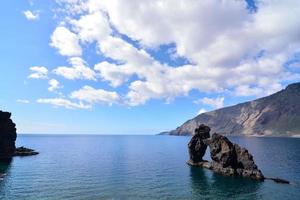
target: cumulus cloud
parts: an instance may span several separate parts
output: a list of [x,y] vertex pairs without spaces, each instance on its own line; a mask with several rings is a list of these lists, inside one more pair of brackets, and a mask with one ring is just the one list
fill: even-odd
[[48,81],[49,86],[48,89],[48,90],[52,92],[53,91],[57,90],[57,89],[61,88],[60,84],[56,79],[52,79]]
[[26,19],[31,20],[38,20],[39,18],[39,13],[40,12],[36,11],[35,12],[28,10],[24,11],[23,13],[26,18]]
[[81,100],[79,101],[85,102],[91,104],[99,103],[111,105],[118,102],[120,99],[119,95],[115,92],[108,91],[101,89],[96,89],[90,86],[85,86],[80,89],[71,93],[70,97],[74,99]]
[[104,14],[103,12],[98,11],[93,13],[81,16],[79,20],[72,20],[71,23],[78,34],[79,39],[84,42],[88,42],[99,41],[111,34],[112,31],[108,22],[107,18]]
[[77,79],[90,80],[96,80],[96,75],[94,71],[90,68],[87,65],[86,67],[87,64],[82,58],[78,57],[73,57],[69,59],[69,63],[70,63],[72,67],[66,67],[64,66],[58,67],[52,71],[57,75],[58,75],[62,76],[67,79],[73,80]]
[[17,102],[20,103],[25,104],[29,104],[31,102],[29,100],[25,99],[18,99]]
[[90,105],[84,104],[80,102],[81,103],[75,103],[67,99],[59,98],[42,98],[37,100],[37,103],[46,104],[50,104],[56,107],[64,107],[68,109],[90,109],[91,107]]
[[[199,1],[189,0],[180,0],[175,5],[173,0],[162,1],[158,0],[149,1],[95,0],[59,0],[60,5],[65,5],[66,10],[71,7],[76,9],[77,16],[70,15],[65,23],[69,24],[70,30],[60,26],[54,31],[52,38],[63,38],[57,43],[52,42],[52,46],[57,47],[62,55],[75,56],[70,49],[79,49],[76,56],[81,55],[81,50],[79,42],[86,44],[95,44],[98,54],[109,59],[93,66],[103,81],[107,81],[115,88],[128,82],[128,90],[125,95],[126,103],[133,106],[144,104],[150,99],[163,99],[171,101],[178,96],[188,95],[190,91],[195,90],[202,92],[213,92],[220,93],[226,90],[231,90],[238,96],[259,96],[280,90],[282,81],[293,81],[297,76],[286,69],[284,65],[293,54],[300,51],[300,29],[298,25],[300,21],[300,2],[293,0],[282,1],[278,0],[268,0],[256,1],[258,9],[254,12],[248,11],[246,1],[230,1],[208,0]],[[148,49],[158,49],[165,44],[174,44],[173,53],[187,60],[189,64],[172,67],[167,64],[162,64],[159,59],[153,57],[148,53]],[[56,68],[55,73],[62,75],[70,79],[86,78],[74,67]],[[206,98],[205,103],[213,107],[218,108],[224,106],[222,98],[212,99]],[[90,80],[94,79],[96,75],[88,69]],[[121,35],[128,36],[135,44],[124,39]],[[60,31],[64,34],[54,34]],[[79,48],[68,48],[74,46]],[[68,35],[63,37],[58,35]]]
[[206,97],[202,99],[201,98],[201,102],[206,105],[208,105],[215,109],[218,109],[224,107],[224,97],[210,98]]
[[106,81],[109,81],[112,86],[115,87],[119,86],[128,80],[133,73],[128,65],[118,65],[106,62],[107,61],[105,61],[95,65],[94,69],[97,71],[101,72],[100,73],[101,78]]
[[34,67],[30,67],[30,71],[32,72],[28,77],[28,78],[33,79],[47,79],[48,69],[42,66],[32,66]]
[[269,95],[274,93],[284,88],[280,85],[282,84],[277,84],[269,83],[271,84],[265,87],[267,88],[256,87],[252,87],[248,85],[241,85],[236,87],[234,92],[236,96],[252,96],[261,97]]
[[82,54],[82,50],[80,45],[79,43],[78,36],[65,27],[61,26],[58,26],[54,31],[51,37],[51,41],[50,45],[55,48],[57,48],[60,54],[64,56],[79,56]]

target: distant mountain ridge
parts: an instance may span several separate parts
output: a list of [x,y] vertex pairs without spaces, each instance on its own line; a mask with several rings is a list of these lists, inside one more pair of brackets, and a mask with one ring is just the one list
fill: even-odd
[[300,82],[298,83],[290,84],[285,89],[266,97],[228,107],[223,108],[209,112],[203,113],[189,120],[176,129],[169,132],[164,132],[160,134],[175,135],[193,135],[196,127],[203,123],[211,127],[212,129],[212,133],[215,132],[226,135],[254,135],[291,136],[300,134]]

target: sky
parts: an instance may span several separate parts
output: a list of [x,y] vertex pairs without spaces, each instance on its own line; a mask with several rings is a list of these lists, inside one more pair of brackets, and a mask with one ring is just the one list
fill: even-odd
[[296,0],[176,0],[128,0],[15,0],[2,2],[0,24],[0,48],[1,62],[0,85],[0,110],[12,112],[12,117],[17,126],[18,133],[75,134],[154,134],[176,128],[189,119],[201,113],[266,96],[282,89],[289,84],[300,80],[300,1]]

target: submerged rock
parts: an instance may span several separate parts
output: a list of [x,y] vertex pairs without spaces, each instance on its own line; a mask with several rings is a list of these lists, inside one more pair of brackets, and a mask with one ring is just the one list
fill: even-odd
[[273,182],[285,184],[289,184],[291,183],[287,180],[279,178],[265,178],[268,179],[275,181]]
[[188,145],[189,150],[190,160],[193,162],[198,162],[203,161],[203,157],[205,154],[207,147],[207,145],[204,140],[210,137],[210,129],[208,126],[202,125],[199,128],[195,129],[195,134],[192,138]]
[[7,112],[4,112],[0,111],[0,160],[3,161],[10,160],[12,157],[15,151],[15,141],[17,136],[16,131],[16,126],[11,119],[11,113]]
[[26,148],[22,146],[23,147],[21,147],[16,148],[16,150],[14,154],[14,156],[30,156],[39,154],[39,153],[32,149]]
[[[190,140],[189,147],[190,159],[187,163],[193,166],[198,166],[210,169],[217,173],[225,175],[236,176],[241,176],[259,180],[264,180],[264,177],[262,173],[258,168],[253,159],[253,156],[249,153],[247,149],[243,148],[236,144],[233,144],[227,137],[214,133],[209,140],[209,132],[202,137],[201,137],[205,131],[201,131],[202,135],[198,135],[197,131],[194,137]],[[203,156],[207,147],[207,143],[209,145],[212,162],[204,161],[202,159]],[[198,129],[205,130],[210,130],[208,126],[202,125]],[[196,145],[190,145],[195,143]],[[197,149],[197,144],[199,146]]]

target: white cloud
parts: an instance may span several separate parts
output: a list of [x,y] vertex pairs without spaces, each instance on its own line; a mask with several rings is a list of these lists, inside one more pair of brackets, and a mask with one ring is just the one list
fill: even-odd
[[28,77],[28,78],[33,79],[47,79],[48,69],[42,66],[32,66],[34,67],[30,67],[30,71],[32,72]]
[[[110,63],[106,61],[96,64],[94,68],[103,80],[109,82],[111,86],[116,87],[128,82],[128,90],[125,96],[126,103],[133,106],[142,104],[151,99],[163,99],[170,101],[178,96],[188,95],[191,90],[197,90],[201,92],[215,92],[220,93],[229,89],[239,96],[250,95],[260,96],[281,89],[281,82],[286,79],[295,80],[298,76],[286,70],[283,64],[296,52],[300,50],[300,27],[300,2],[293,0],[282,1],[278,0],[264,0],[256,2],[258,7],[257,12],[251,14],[247,9],[246,1],[230,1],[208,0],[199,1],[189,0],[180,0],[175,5],[173,0],[133,1],[111,0],[58,0],[67,4],[65,9],[73,7],[79,15],[74,18],[71,14],[65,23],[69,23],[73,30],[71,34],[77,43],[96,43],[98,53],[117,62]],[[173,67],[161,63],[146,52],[147,48],[154,49],[163,44],[171,44],[175,46],[173,53],[186,59],[192,64]],[[75,77],[81,77],[74,68],[63,67],[58,71],[71,79]],[[113,31],[111,27],[140,44],[138,48],[125,40]],[[219,107],[223,104],[220,99],[217,103],[210,102],[211,106]]]
[[206,105],[208,105],[215,109],[218,109],[224,107],[224,97],[210,98],[206,97],[202,99],[201,98],[201,102]]
[[123,83],[127,81],[132,74],[128,65],[117,65],[109,63],[105,61],[95,65],[94,69],[100,72],[100,76],[104,79],[103,80],[109,81],[113,87],[115,87],[119,86]]
[[29,104],[31,102],[29,100],[25,99],[18,99],[17,102],[20,103],[25,104]]
[[65,27],[61,26],[60,26],[56,28],[51,37],[51,41],[50,45],[55,48],[57,48],[60,54],[66,56],[81,56],[82,52],[82,51],[81,47],[79,43],[78,36]]
[[102,40],[101,40],[99,44],[98,42],[99,48],[104,55],[111,58],[119,61],[123,63],[129,63],[133,65],[133,67],[137,66],[144,67],[145,65],[152,64],[153,60],[148,53],[144,50],[135,48],[133,45],[118,37],[114,37],[110,36]]
[[219,34],[225,33],[237,27],[241,27],[244,21],[250,18],[246,9],[246,3],[242,1],[219,1],[215,0],[209,1],[180,1],[175,4],[172,0],[160,1],[136,1],[126,2],[119,0],[106,0],[99,2],[95,0],[91,0],[88,4],[91,11],[96,10],[98,5],[98,9],[105,10],[108,14],[113,25],[121,32],[137,40],[141,41],[141,43],[150,47],[156,47],[162,44],[167,44],[172,42],[176,43],[178,53],[186,57],[195,58],[200,49],[206,47],[217,38]]
[[[269,79],[275,84],[279,84],[284,70],[282,65],[286,58],[285,54],[299,42],[298,38],[282,33],[291,31],[292,35],[296,35],[300,32],[296,27],[300,19],[295,8],[297,3],[293,1],[284,2],[276,1],[266,1],[260,5],[257,13],[251,14],[247,11],[245,2],[241,1],[193,1],[189,2],[185,1],[174,5],[172,1],[155,1],[147,2],[143,1],[127,2],[114,0],[116,1],[102,1],[98,3],[90,0],[91,10],[95,10],[95,4],[98,4],[98,8],[105,10],[110,17],[111,23],[120,31],[148,46],[153,47],[172,42],[176,44],[178,54],[185,57],[197,65],[196,67],[186,66],[181,66],[176,69],[168,69],[169,73],[175,76],[166,77],[164,72],[159,74],[161,78],[166,80],[170,77],[171,83],[183,80],[183,86],[178,88],[178,94],[183,94],[192,89],[198,89],[202,91],[222,89],[239,86],[240,80],[251,84],[256,83],[263,79]],[[159,78],[154,79],[146,78],[146,81],[132,82],[129,96],[139,98],[143,102],[148,98],[143,94],[150,92]],[[258,59],[258,65],[252,58],[263,49],[267,52],[268,62],[263,58]],[[205,83],[199,85],[198,81],[216,83],[209,89]],[[279,21],[289,21],[287,25],[278,26]],[[164,87],[165,91],[160,96],[168,93],[169,87]],[[156,98],[157,94],[152,92],[149,98]],[[211,71],[211,76],[206,76],[206,71]],[[292,7],[295,9],[293,13],[287,10]],[[249,70],[245,70],[245,65],[249,65]],[[180,72],[175,80],[176,71]],[[266,87],[257,86],[265,91]],[[131,12],[133,7],[136,12]],[[283,58],[277,59],[278,55]],[[279,54],[279,50],[284,53]],[[185,76],[181,74],[187,72]]]
[[81,103],[76,103],[72,102],[69,100],[61,98],[42,98],[37,100],[37,103],[46,104],[50,104],[55,106],[56,107],[64,107],[68,109],[90,109],[91,107],[90,105],[84,104],[80,102]]
[[299,23],[299,2],[292,0],[285,1],[275,0],[270,0],[260,1],[257,13],[251,14],[246,8],[246,1],[221,1],[216,0],[204,1],[192,1],[194,0],[181,1],[176,4],[171,0],[161,1],[157,0],[151,1],[131,1],[130,3],[119,0],[104,0],[99,2],[96,0],[90,0],[87,5],[91,11],[98,9],[104,10],[108,13],[111,23],[121,32],[139,41],[146,46],[153,47],[172,42],[176,44],[179,55],[183,56],[196,63],[203,65],[236,65],[246,55],[251,56],[260,51],[262,46],[268,51],[273,52],[279,48],[286,47],[293,42],[299,42],[298,37],[295,37],[299,31],[297,24]]
[[72,20],[71,22],[74,27],[74,28],[78,34],[79,38],[84,42],[88,42],[99,41],[108,36],[112,31],[109,25],[107,18],[102,12],[98,11],[97,12],[89,14],[83,16],[78,20]]
[[63,7],[64,8],[59,8],[53,10],[58,13],[64,13],[69,15],[74,16],[78,14],[82,14],[82,13],[85,9],[86,5],[85,7],[86,0],[55,0],[55,2],[59,5]]
[[56,79],[52,79],[48,81],[49,86],[48,89],[50,91],[54,91],[60,88],[61,88],[60,84]]
[[38,20],[39,18],[39,12],[37,11],[33,12],[29,10],[24,11],[23,13],[26,18],[26,19],[31,20]]
[[56,74],[62,76],[67,79],[73,80],[77,79],[90,80],[96,80],[96,75],[94,71],[87,66],[86,67],[87,64],[82,58],[78,57],[73,57],[69,59],[69,63],[73,66],[71,67],[66,67],[64,66],[58,67],[52,71]]
[[111,105],[115,103],[118,103],[120,99],[119,95],[115,92],[108,91],[101,89],[96,89],[90,86],[85,86],[80,89],[71,93],[70,97],[78,100],[92,104],[98,103],[102,103],[106,104]]
[[199,115],[203,113],[207,112],[207,110],[203,108],[202,108],[198,111],[197,115]]
[[[236,87],[234,92],[236,96],[252,96],[261,97],[269,95],[274,93],[282,89],[283,89],[281,85],[282,84],[270,83],[269,84],[269,85],[262,87],[258,87],[256,86],[252,87],[248,85],[241,85]],[[270,82],[268,79],[267,82]]]

